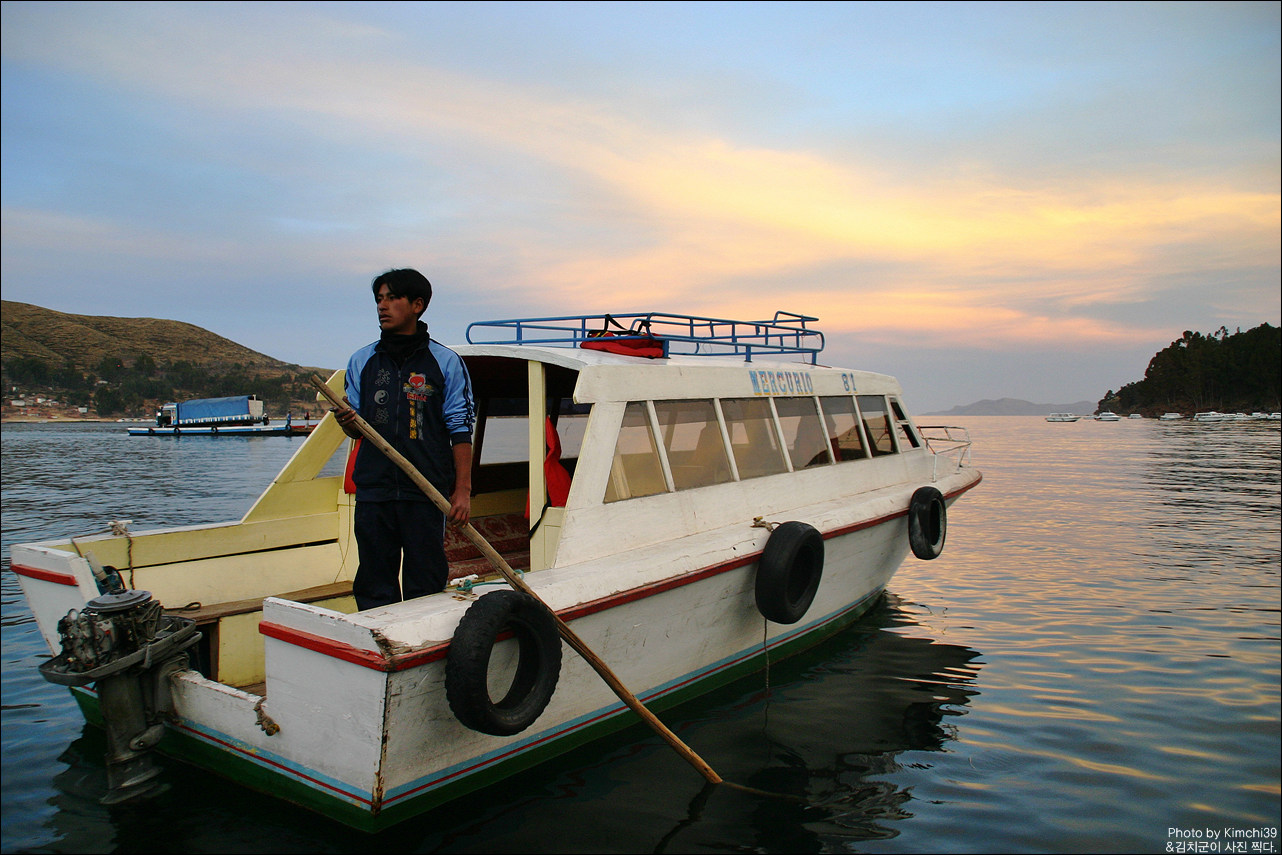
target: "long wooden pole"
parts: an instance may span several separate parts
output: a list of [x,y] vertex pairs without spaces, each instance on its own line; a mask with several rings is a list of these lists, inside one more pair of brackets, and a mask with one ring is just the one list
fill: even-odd
[[[524,582],[480,533],[469,522],[459,526],[465,535],[491,563],[512,587],[530,596],[552,615],[561,637],[590,664],[622,701],[635,712],[709,782],[717,785],[724,780],[701,758],[670,730],[631,693],[611,670],[565,622]],[[450,503],[416,468],[356,413],[353,422],[363,437],[388,457],[448,516]],[[347,409],[348,405],[321,379],[313,375],[311,382],[336,408]]]

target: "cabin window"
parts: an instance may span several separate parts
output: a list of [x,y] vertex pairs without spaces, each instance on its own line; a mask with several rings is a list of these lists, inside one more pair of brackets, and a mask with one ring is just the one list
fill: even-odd
[[[814,397],[779,397],[774,400],[784,439],[794,470],[827,464],[831,462],[824,430],[820,421]],[[852,405],[850,423],[854,423]]]
[[658,494],[667,490],[657,445],[652,432],[646,402],[631,402],[626,407],[616,444],[610,476],[607,486],[604,501],[608,503],[636,497]]
[[744,479],[788,472],[787,465],[777,431],[769,398],[722,399],[721,406],[740,479]]
[[906,414],[898,398],[890,397],[890,402],[894,419],[898,432],[899,442],[901,450],[911,447],[916,448],[921,447],[921,440],[915,428]]
[[683,490],[731,481],[732,477],[729,460],[716,411],[711,400],[684,400],[680,401],[655,401],[655,409],[676,490]]
[[893,427],[886,404],[885,398],[881,396],[859,395],[857,401],[873,457],[895,453]]
[[838,397],[822,397],[821,402],[828,441],[832,451],[838,461],[846,461],[865,458],[866,454],[853,401],[848,395]]
[[529,433],[528,398],[495,398],[484,399],[478,413],[478,434],[483,425],[483,435],[474,435],[474,453],[478,458],[483,450],[486,464],[524,462],[529,460]]

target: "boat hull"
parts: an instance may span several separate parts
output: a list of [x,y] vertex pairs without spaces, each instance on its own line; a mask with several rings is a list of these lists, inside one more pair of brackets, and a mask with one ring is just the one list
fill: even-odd
[[[376,832],[498,782],[572,750],[629,727],[643,726],[639,718],[620,703],[601,707],[531,736],[524,736],[446,768],[426,768],[405,772],[413,778],[383,794],[357,789],[341,779],[319,774],[311,767],[188,717],[172,725],[157,751],[248,787],[325,815],[363,831]],[[744,651],[706,669],[702,676],[690,674],[668,686],[636,694],[651,712],[660,713],[817,644],[851,626],[881,599],[882,588],[842,612],[770,642],[768,650]],[[71,690],[87,722],[103,727],[96,694],[87,688]],[[187,706],[202,706],[191,693],[182,693]],[[683,762],[674,753],[673,762]]]
[[[445,665],[456,620],[477,597],[506,585],[495,584],[461,594],[430,597],[356,615],[344,615],[323,607],[275,598],[265,600],[259,630],[265,641],[266,691],[260,694],[218,683],[189,670],[172,679],[177,715],[157,750],[368,831],[384,828],[639,721],[587,664],[564,646],[559,682],[550,704],[529,729],[511,737],[491,736],[465,728],[451,713],[445,690]],[[822,581],[805,616],[792,626],[768,622],[758,613],[753,596],[757,564],[770,531],[745,525],[729,548],[679,543],[625,560],[619,556],[541,572],[533,581],[538,592],[647,707],[659,712],[822,641],[852,624],[875,603],[909,553],[907,497],[887,492],[837,516],[837,505],[800,509],[792,517],[820,521],[825,553]],[[940,484],[949,503],[980,480],[973,471]],[[96,695],[88,689],[73,690],[89,722],[99,721]],[[631,584],[601,583],[607,571]],[[40,581],[20,572],[25,587]]]

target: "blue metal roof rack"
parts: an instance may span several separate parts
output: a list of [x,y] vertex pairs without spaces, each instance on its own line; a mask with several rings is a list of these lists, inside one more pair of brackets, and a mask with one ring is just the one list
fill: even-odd
[[[605,314],[481,321],[470,324],[465,335],[469,344],[512,344],[575,347],[607,337],[616,342],[656,342],[662,346],[662,355],[742,355],[749,363],[757,354],[803,354],[814,364],[824,345],[824,333],[806,326],[818,318],[778,310],[772,320],[744,321],[662,313]],[[473,339],[473,330],[488,330],[493,338]]]

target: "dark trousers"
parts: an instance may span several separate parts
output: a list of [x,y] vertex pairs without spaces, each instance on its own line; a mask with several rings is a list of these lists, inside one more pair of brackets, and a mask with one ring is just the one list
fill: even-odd
[[444,548],[444,513],[431,502],[405,501],[375,502],[357,500],[354,515],[354,532],[358,548],[359,564],[352,590],[360,611],[442,591],[448,578],[448,565]]

